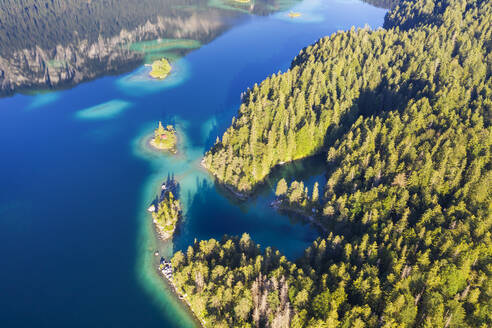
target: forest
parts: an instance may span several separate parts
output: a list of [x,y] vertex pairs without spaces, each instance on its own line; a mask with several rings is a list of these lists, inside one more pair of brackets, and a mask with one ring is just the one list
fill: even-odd
[[[235,2],[231,0],[97,0],[90,1],[71,0],[0,0],[0,96],[10,95],[21,90],[40,88],[47,89],[71,86],[105,74],[126,72],[145,62],[152,62],[158,58],[156,53],[149,55],[139,50],[139,43],[152,40],[158,42],[163,39],[182,39],[186,42],[195,42],[192,48],[180,47],[166,51],[167,56],[180,57],[196,48],[198,44],[206,44],[231,27],[231,20],[245,14],[266,15],[291,6],[300,0],[256,0],[253,6],[237,11],[234,7],[224,6],[222,2]],[[158,55],[164,58],[164,51]]]
[[153,212],[152,210],[152,218],[157,228],[161,238],[166,239],[172,237],[180,216],[181,212],[181,205],[179,200],[174,195],[172,191],[167,191],[162,193],[161,199],[159,201]]
[[[0,55],[7,57],[14,51],[33,48],[37,46],[47,50],[62,45],[72,44],[84,40],[90,43],[96,42],[100,38],[107,38],[120,34],[122,30],[133,30],[142,26],[148,22],[156,23],[158,17],[189,17],[192,13],[185,11],[186,7],[195,8],[201,7],[216,19],[219,19],[218,8],[209,7],[209,0],[100,0],[89,1],[70,0],[0,0]],[[258,15],[266,15],[270,14],[280,7],[280,0],[258,0],[252,12]],[[214,31],[210,31],[205,36],[203,32],[199,35],[202,42],[206,43],[216,37]],[[174,36],[173,30],[160,37]],[[229,11],[230,15],[234,15],[234,11]],[[294,4],[296,0],[291,0]]]
[[322,153],[326,159],[326,184],[309,190],[302,181],[279,181],[276,190],[277,202],[281,207],[304,211],[327,232],[306,250],[303,256],[292,263],[273,248],[262,250],[247,235],[197,242],[186,251],[176,253],[173,259],[177,287],[188,297],[195,313],[212,327],[492,327],[492,209],[491,180],[492,34],[492,4],[488,1],[454,0],[406,0],[387,13],[383,30],[356,29],[331,35],[302,50],[285,73],[274,74],[246,92],[238,113],[222,137],[205,156],[204,164],[220,183],[241,193],[252,194],[276,165]]
[[153,205],[149,208],[155,225],[159,234],[162,239],[166,239],[172,237],[178,222],[181,216],[181,204],[179,199],[177,196],[179,187],[174,180],[170,180],[165,184],[166,188],[161,191],[161,194],[155,202],[157,206]]
[[[68,0],[0,0],[0,52],[2,56],[8,57],[12,53],[19,50],[40,47],[46,50],[53,49],[60,45],[75,44],[83,40],[89,43],[97,42],[101,38],[108,38],[120,34],[122,30],[131,31],[145,25],[149,21],[156,24],[158,17],[186,17],[191,15],[182,10],[179,6],[187,5],[192,6],[206,6],[206,0],[145,0],[141,1],[129,0],[106,0],[90,1]],[[205,42],[211,40],[214,35],[207,35]],[[168,35],[173,35],[173,31],[169,31]]]

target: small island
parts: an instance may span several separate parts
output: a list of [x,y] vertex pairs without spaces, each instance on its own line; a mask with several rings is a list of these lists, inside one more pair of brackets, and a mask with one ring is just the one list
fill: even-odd
[[152,71],[148,74],[153,78],[161,80],[166,78],[169,74],[170,73],[172,68],[167,59],[163,58],[162,59],[154,61],[151,66],[152,66]]
[[150,141],[150,145],[155,148],[161,150],[169,151],[173,153],[177,152],[176,146],[177,144],[177,140],[176,131],[172,125],[168,125],[164,128],[160,120],[158,127],[154,132],[154,137]]
[[148,209],[152,216],[154,223],[161,238],[165,240],[172,237],[176,228],[177,223],[181,215],[181,207],[179,199],[177,198],[178,192],[178,186],[175,180],[169,180],[163,184],[160,196]]
[[301,16],[302,14],[298,12],[291,12],[293,11],[289,12],[288,16],[291,18],[297,18]]

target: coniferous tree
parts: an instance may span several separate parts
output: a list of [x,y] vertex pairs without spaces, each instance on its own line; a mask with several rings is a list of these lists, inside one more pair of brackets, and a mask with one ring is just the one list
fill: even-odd
[[[310,215],[326,234],[314,242],[294,264],[277,251],[267,248],[263,251],[249,239],[227,238],[197,243],[186,254],[178,253],[174,259],[178,289],[189,296],[193,308],[210,326],[247,327],[275,327],[278,318],[292,327],[492,327],[491,267],[492,249],[491,133],[492,85],[492,4],[488,1],[456,0],[403,2],[387,15],[384,29],[373,31],[366,29],[337,33],[303,49],[294,60],[288,72],[273,75],[246,93],[236,119],[221,140],[206,154],[205,163],[218,180],[244,192],[249,192],[266,177],[273,165],[322,152],[327,156],[326,183],[320,192],[317,184],[310,194],[303,181],[279,181],[276,192],[282,209],[290,208]],[[227,175],[221,174],[232,162],[235,170]],[[194,275],[199,271],[203,276],[203,283],[198,284]],[[267,156],[266,150],[283,149]],[[319,209],[314,216],[311,209]]]

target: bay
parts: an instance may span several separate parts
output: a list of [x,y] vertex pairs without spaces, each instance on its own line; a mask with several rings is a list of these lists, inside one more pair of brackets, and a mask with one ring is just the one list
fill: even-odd
[[[293,164],[270,179],[257,195],[248,201],[239,202],[215,185],[213,180],[199,165],[202,155],[226,129],[240,104],[240,94],[273,73],[286,70],[299,50],[322,37],[351,26],[376,28],[382,25],[386,10],[358,1],[328,0],[305,0],[291,10],[303,13],[299,19],[290,19],[285,11],[259,16],[243,14],[227,18],[230,28],[212,41],[176,59],[179,71],[174,80],[159,82],[146,79],[146,67],[140,67],[128,73],[98,78],[66,90],[21,95],[0,99],[0,141],[2,146],[0,166],[0,236],[2,265],[0,272],[0,321],[3,327],[194,327],[195,323],[185,307],[170,293],[156,271],[153,253],[157,248],[166,256],[177,250],[184,250],[195,240],[247,233],[262,246],[273,246],[294,260],[319,235],[319,231],[300,220],[277,213],[269,206],[276,180],[281,176],[296,177],[296,170],[311,173],[314,179],[323,179],[316,164],[308,163]],[[180,183],[185,216],[172,243],[162,243],[157,240],[146,208],[168,175],[174,175]],[[179,154],[175,157],[146,150],[144,141],[160,121],[176,125],[180,139]],[[109,104],[123,104],[109,113],[95,114],[93,109],[104,110]],[[90,120],[80,114],[87,109],[92,109]]]

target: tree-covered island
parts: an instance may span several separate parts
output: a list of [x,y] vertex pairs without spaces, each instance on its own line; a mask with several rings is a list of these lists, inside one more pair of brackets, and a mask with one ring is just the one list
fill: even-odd
[[167,59],[163,58],[162,59],[154,61],[151,66],[152,68],[149,74],[151,77],[157,79],[162,80],[166,78],[170,73],[172,69],[171,65],[170,64]]
[[164,128],[161,121],[159,121],[158,128],[154,132],[154,137],[150,141],[150,145],[155,148],[161,150],[169,151],[173,153],[177,153],[177,138],[176,131],[172,125],[168,125]]
[[181,205],[179,199],[178,200],[179,187],[177,183],[174,179],[168,179],[161,187],[160,195],[152,205],[148,209],[152,216],[154,223],[159,234],[162,239],[167,239],[172,237],[176,228],[176,226],[181,215]]
[[[413,106],[415,112],[424,110],[427,103],[430,108],[445,108],[438,114],[449,116],[456,112],[448,109],[479,106],[479,110],[472,113],[481,117],[488,100],[485,94],[477,94],[483,101],[478,105],[470,93],[474,89],[486,91],[489,64],[485,59],[491,57],[487,41],[488,31],[487,3],[470,1],[462,9],[459,1],[429,2],[428,8],[410,1],[405,2],[386,16],[385,29],[373,31],[367,29],[355,30],[333,34],[302,50],[286,73],[273,75],[247,92],[232,125],[213,148],[205,155],[204,164],[217,179],[241,192],[248,193],[269,174],[272,168],[278,164],[325,152],[350,135],[349,130],[358,119],[387,120],[387,115],[397,115],[400,119],[408,117]],[[475,11],[479,17],[474,19]]]
[[491,120],[492,98],[492,2],[484,0],[405,0],[387,14],[383,30],[353,29],[326,37],[300,51],[287,72],[273,75],[247,92],[232,124],[204,158],[204,166],[223,184],[241,193],[251,193],[276,165],[322,153],[326,159],[326,185],[307,190],[303,181],[281,181],[277,188],[278,206],[314,214],[313,218],[328,232],[306,249],[304,255],[293,263],[273,249],[260,250],[247,236],[197,242],[185,252],[177,252],[172,261],[177,288],[186,293],[196,315],[210,327],[436,327],[492,327],[492,201]]

